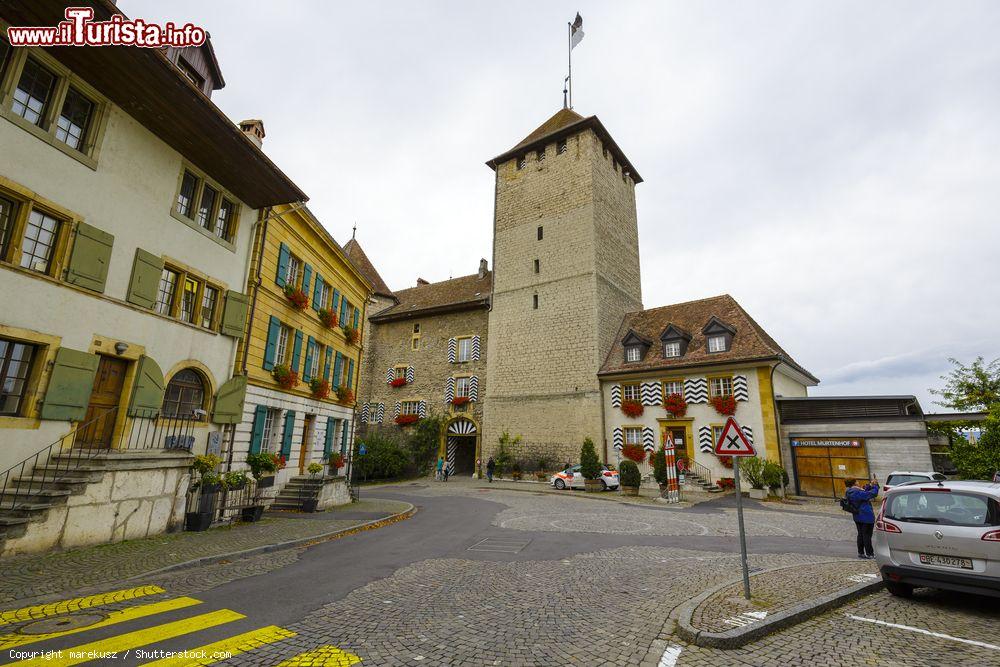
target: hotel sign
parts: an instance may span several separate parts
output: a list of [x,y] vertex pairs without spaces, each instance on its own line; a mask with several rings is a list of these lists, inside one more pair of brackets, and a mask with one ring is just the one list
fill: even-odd
[[860,448],[864,446],[864,439],[825,439],[817,438],[815,439],[791,439],[792,447],[825,447],[848,448]]

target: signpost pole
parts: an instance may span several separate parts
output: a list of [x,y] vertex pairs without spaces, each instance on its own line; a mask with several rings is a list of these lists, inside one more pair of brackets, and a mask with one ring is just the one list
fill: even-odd
[[744,592],[745,599],[750,600],[751,598],[747,557],[747,552],[742,500],[740,476],[740,456],[733,456],[738,522],[740,542],[742,571]]

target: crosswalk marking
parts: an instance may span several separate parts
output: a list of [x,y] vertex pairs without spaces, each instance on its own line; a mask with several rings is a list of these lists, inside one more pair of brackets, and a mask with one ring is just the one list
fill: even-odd
[[87,596],[0,612],[0,626],[9,624],[38,619],[129,600],[141,597],[163,593],[166,591],[158,586],[150,585]]
[[170,657],[145,664],[143,667],[198,667],[212,664],[221,660],[253,650],[261,646],[297,636],[297,633],[272,625],[199,647],[187,650],[187,654],[193,654],[199,657]]
[[61,650],[57,655],[37,657],[18,663],[20,667],[68,667],[93,660],[119,657],[125,651],[245,618],[243,614],[224,609],[156,626]]
[[148,604],[131,607],[117,611],[110,612],[105,620],[83,627],[43,634],[25,634],[13,633],[0,635],[0,649],[7,649],[87,631],[157,614],[201,604],[200,600],[188,597],[179,597]]
[[348,667],[362,661],[360,657],[333,646],[326,645],[299,654],[278,664],[277,667]]

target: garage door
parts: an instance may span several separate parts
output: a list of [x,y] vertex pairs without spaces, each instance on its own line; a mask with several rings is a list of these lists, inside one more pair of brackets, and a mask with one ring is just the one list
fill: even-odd
[[801,496],[838,497],[844,495],[845,487],[842,480],[849,478],[865,480],[870,477],[864,439],[792,439],[791,441],[798,491]]

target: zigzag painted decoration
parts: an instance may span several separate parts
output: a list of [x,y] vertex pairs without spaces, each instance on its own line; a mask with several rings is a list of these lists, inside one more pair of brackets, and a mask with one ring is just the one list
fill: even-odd
[[733,391],[735,400],[740,401],[749,401],[749,396],[748,381],[746,375],[735,375],[733,378]]
[[710,453],[714,450],[712,439],[712,431],[710,426],[702,426],[699,430],[699,450],[702,452],[706,452]]
[[398,418],[400,414],[401,410],[401,403],[397,401],[395,404],[394,409],[394,418]]
[[708,397],[707,379],[703,377],[701,378],[692,378],[684,380],[684,395],[687,403],[707,403]]
[[611,386],[611,401],[612,407],[619,408],[621,407],[622,398],[622,392],[620,384],[615,384]]
[[456,363],[457,355],[457,342],[456,338],[449,338],[448,343],[448,359],[449,363]]
[[613,448],[619,451],[623,449],[623,430],[620,426],[613,429]]
[[389,384],[393,381],[395,377],[394,368],[391,367],[386,370],[386,383]]
[[655,438],[653,429],[648,427],[643,427],[642,434],[643,448],[647,451],[655,451]]
[[414,381],[414,370],[412,366],[407,366],[405,376],[408,384],[412,384]]
[[645,406],[653,406],[662,404],[662,386],[660,382],[642,382],[640,389],[640,393],[641,403]]
[[460,419],[449,425],[447,433],[459,435],[469,435],[477,433],[475,425],[471,420],[465,419]]
[[469,380],[469,395],[470,401],[474,402],[478,401],[478,376],[471,376]]
[[376,414],[375,418],[375,422],[380,424],[383,423],[384,419],[385,408],[384,404],[380,403],[377,406]]
[[753,429],[750,426],[743,426],[742,429],[747,439],[752,446],[754,443]]
[[418,417],[422,419],[426,417],[427,413],[426,405],[426,401],[420,401],[418,408]]
[[450,404],[454,398],[455,386],[455,378],[448,378],[446,383],[445,394],[445,403]]
[[480,336],[477,335],[472,337],[472,343],[471,360],[476,361],[480,361]]
[[369,412],[370,408],[369,403],[364,403],[361,408],[360,419],[362,423],[367,423],[369,420]]
[[458,442],[457,438],[449,437],[447,439],[446,462],[447,470],[449,476],[454,474],[455,460],[457,452]]

